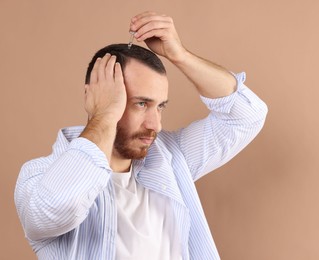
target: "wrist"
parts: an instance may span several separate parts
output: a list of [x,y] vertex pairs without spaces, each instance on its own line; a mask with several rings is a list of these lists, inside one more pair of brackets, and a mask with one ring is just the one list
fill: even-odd
[[178,54],[171,58],[168,58],[175,66],[180,67],[186,64],[187,64],[187,62],[191,56],[192,55],[187,49],[183,48],[178,53]]
[[119,120],[120,120],[117,115],[116,117],[114,114],[108,113],[96,113],[90,116],[89,114],[89,118],[87,124],[88,125],[89,125],[100,128],[102,131],[104,128],[106,129],[114,127],[116,127]]
[[113,147],[113,143],[115,139],[116,133],[116,129],[117,123],[111,123],[95,118],[91,118],[82,132],[79,137],[81,137],[85,138],[94,143],[102,150],[108,159],[109,161],[111,158],[111,154]]

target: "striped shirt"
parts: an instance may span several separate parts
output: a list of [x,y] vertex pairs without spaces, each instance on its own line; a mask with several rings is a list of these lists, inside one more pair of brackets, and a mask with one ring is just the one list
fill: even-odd
[[[16,184],[15,201],[19,217],[25,232],[26,237],[40,260],[63,259],[114,260],[116,247],[117,215],[113,183],[111,178],[112,172],[105,155],[95,144],[84,138],[78,137],[84,127],[71,127],[60,130],[51,155],[31,160],[23,165]],[[175,132],[161,131],[144,159],[133,161],[132,171],[138,183],[144,187],[167,197],[171,202],[179,232],[183,259],[202,260],[215,260],[220,259],[200,202],[194,182],[203,176],[226,163],[245,147],[260,131],[264,123],[268,107],[249,89],[244,85],[245,73],[236,74],[237,82],[237,90],[229,96],[215,99],[200,97],[211,112],[207,117]]]

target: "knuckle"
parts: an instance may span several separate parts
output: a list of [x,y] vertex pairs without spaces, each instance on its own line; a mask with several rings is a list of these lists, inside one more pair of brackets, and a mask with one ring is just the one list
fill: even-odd
[[146,11],[146,14],[153,15],[155,15],[157,13],[153,11]]
[[173,23],[174,22],[172,17],[166,17],[167,21],[171,23]]

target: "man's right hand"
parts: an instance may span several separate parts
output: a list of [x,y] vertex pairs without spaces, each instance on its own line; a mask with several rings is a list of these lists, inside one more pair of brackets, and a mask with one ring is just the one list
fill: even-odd
[[88,114],[90,120],[104,121],[107,123],[116,124],[121,118],[124,112],[126,104],[126,93],[122,71],[120,64],[116,62],[116,56],[111,56],[110,54],[106,54],[103,58],[98,58],[95,63],[91,73],[90,84],[85,85],[85,109]]
[[90,78],[90,84],[85,85],[85,109],[88,113],[89,119],[87,124],[80,136],[85,138],[96,144],[104,153],[110,162],[113,148],[113,145],[116,133],[116,128],[118,121],[122,118],[126,105],[127,98],[123,75],[121,67],[119,63],[116,63],[116,57],[109,54],[107,54],[102,58],[98,58],[95,63]]

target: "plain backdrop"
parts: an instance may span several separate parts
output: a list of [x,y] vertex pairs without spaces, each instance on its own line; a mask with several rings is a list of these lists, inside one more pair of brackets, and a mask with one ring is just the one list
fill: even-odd
[[[145,10],[151,10],[172,16],[183,43],[192,52],[222,65],[233,72],[245,71],[247,75],[246,84],[268,104],[269,112],[265,126],[260,134],[248,147],[229,163],[197,182],[198,189],[209,224],[222,259],[229,260],[319,260],[319,254],[319,181],[318,130],[319,122],[318,111],[319,5],[318,0],[263,0],[205,0],[199,1],[165,0],[158,1],[142,0],[136,1],[76,0],[54,1],[33,0],[29,1],[0,0],[0,72],[1,79],[0,104],[1,122],[0,207],[0,259],[36,259],[24,236],[14,205],[13,194],[18,173],[23,163],[33,158],[49,154],[58,130],[66,126],[85,124],[86,116],[83,106],[83,85],[86,68],[91,56],[100,48],[112,43],[127,42],[129,38],[128,28],[131,17]],[[178,70],[166,62],[170,86],[170,104],[164,114],[163,125],[170,130],[185,126],[194,120],[204,117],[207,113],[193,87]]]

